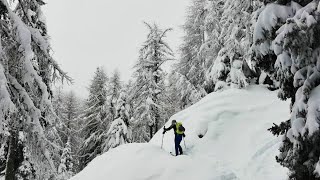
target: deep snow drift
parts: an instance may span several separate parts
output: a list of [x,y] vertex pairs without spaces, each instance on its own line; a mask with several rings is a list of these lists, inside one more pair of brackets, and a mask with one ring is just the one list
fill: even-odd
[[[278,180],[285,179],[287,171],[275,162],[275,156],[278,152],[280,139],[273,136],[267,130],[274,123],[278,123],[289,118],[289,102],[283,102],[278,99],[275,92],[271,92],[263,87],[257,86],[250,86],[246,89],[230,89],[222,92],[218,92],[210,94],[194,105],[178,113],[171,118],[182,122],[186,130],[186,135],[185,142],[187,147],[186,151],[183,140],[181,144],[187,155],[175,157],[168,152],[174,151],[173,136],[173,132],[165,133],[163,149],[160,148],[162,135],[162,130],[159,131],[149,143],[141,144],[131,144],[123,145],[108,152],[96,158],[81,172],[71,179],[74,180],[103,180],[107,179],[116,180],[166,180],[170,179],[179,180],[231,180],[235,179],[246,180]],[[199,133],[205,136],[202,138],[198,137]],[[168,121],[166,128],[170,123]]]

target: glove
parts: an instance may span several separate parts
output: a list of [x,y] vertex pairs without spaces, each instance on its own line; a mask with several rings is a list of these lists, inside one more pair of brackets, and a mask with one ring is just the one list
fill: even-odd
[[163,127],[163,134],[167,133],[166,132],[165,127]]
[[187,135],[183,134],[182,136],[185,137]]

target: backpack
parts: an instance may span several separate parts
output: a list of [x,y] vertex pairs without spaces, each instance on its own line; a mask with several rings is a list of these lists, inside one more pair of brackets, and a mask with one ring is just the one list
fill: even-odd
[[185,129],[182,124],[181,122],[177,122],[176,125],[176,133],[181,135],[184,134],[185,130]]

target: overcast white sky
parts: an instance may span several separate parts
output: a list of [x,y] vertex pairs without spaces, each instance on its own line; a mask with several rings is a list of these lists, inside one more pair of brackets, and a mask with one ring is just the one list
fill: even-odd
[[155,22],[163,28],[167,28],[171,27],[175,30],[168,33],[167,41],[175,51],[180,44],[183,33],[180,26],[184,23],[186,8],[189,4],[190,0],[48,0],[47,4],[44,8],[44,12],[47,20],[48,32],[51,37],[51,44],[54,51],[54,57],[62,67],[74,80],[74,85],[64,90],[72,89],[81,97],[86,97],[88,93],[86,89],[89,85],[95,71],[98,66],[104,66],[109,76],[116,68],[120,71],[122,80],[126,81],[130,78],[133,71],[132,68],[138,57],[138,51],[145,39],[148,31],[142,22],[144,21],[152,23]]

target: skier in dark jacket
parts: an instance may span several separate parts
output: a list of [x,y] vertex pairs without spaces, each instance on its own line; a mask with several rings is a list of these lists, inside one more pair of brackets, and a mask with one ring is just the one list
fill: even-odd
[[[164,134],[168,131],[172,129],[174,130],[175,138],[175,148],[176,156],[181,155],[183,154],[182,147],[180,146],[180,142],[181,142],[183,137],[185,137],[184,130],[182,131],[181,132],[178,128],[179,125],[183,126],[182,125],[181,123],[177,123],[176,120],[172,120],[172,125],[168,128],[166,128],[164,127],[163,135]],[[180,151],[180,154],[179,153]]]

